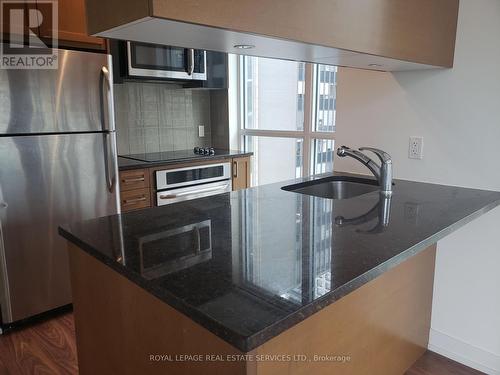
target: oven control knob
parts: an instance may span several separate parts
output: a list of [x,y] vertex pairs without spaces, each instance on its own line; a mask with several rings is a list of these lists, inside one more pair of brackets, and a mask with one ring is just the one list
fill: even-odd
[[208,148],[206,147],[202,149],[204,150],[203,151],[204,155],[209,155],[210,152]]
[[209,150],[209,155],[215,155],[215,149],[212,147],[210,147]]
[[194,151],[195,154],[199,154],[200,152],[200,147],[194,147],[193,151]]

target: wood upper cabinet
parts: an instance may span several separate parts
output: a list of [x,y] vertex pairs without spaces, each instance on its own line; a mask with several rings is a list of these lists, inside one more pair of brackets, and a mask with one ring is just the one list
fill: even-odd
[[[284,59],[384,71],[398,71],[453,66],[459,0],[272,0],[213,0],[209,1],[189,0],[176,1],[168,0],[86,0],[88,24],[90,34],[114,39],[131,40],[223,52]],[[236,49],[235,45],[248,45],[250,49]]]
[[[58,24],[58,41],[59,47],[66,47],[81,48],[97,50],[106,50],[105,39],[90,36],[87,34],[86,21],[85,0],[57,0]],[[44,39],[50,37],[52,33],[50,29],[51,25],[46,23],[42,22],[39,29],[39,36]],[[37,6],[39,11],[44,15],[48,8],[43,7],[43,3],[41,1]]]
[[[10,36],[10,41],[22,43],[23,39],[22,38],[26,35],[28,30],[25,26],[29,24],[28,20],[30,9],[36,11],[37,7],[37,3],[19,1],[15,3],[0,3],[1,7],[2,7],[0,21],[3,41],[8,41]],[[10,24],[9,20],[11,12],[17,10],[21,10],[24,18],[24,24],[20,23],[13,25]],[[30,29],[33,34],[39,36],[39,30],[38,26],[35,26]]]
[[250,175],[251,160],[250,155],[246,157],[236,158],[233,159],[232,168],[232,183],[233,191],[249,188],[251,186]]

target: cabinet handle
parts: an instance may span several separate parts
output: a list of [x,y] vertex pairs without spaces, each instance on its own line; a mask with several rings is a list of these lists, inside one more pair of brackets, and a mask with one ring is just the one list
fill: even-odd
[[137,198],[126,200],[123,201],[123,205],[128,205],[143,201],[147,200],[146,199],[146,197],[142,196],[144,197]]
[[129,183],[137,182],[141,182],[145,181],[145,177],[139,177],[137,178],[123,179],[122,182],[126,184]]
[[233,177],[236,178],[238,177],[238,163],[237,161],[233,161]]

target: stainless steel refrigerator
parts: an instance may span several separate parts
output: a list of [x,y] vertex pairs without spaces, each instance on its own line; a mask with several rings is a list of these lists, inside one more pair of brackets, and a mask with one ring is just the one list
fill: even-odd
[[0,300],[3,326],[70,303],[71,295],[66,244],[57,232],[58,224],[118,213],[119,209],[111,59],[109,55],[65,50],[58,50],[58,70],[0,70]]

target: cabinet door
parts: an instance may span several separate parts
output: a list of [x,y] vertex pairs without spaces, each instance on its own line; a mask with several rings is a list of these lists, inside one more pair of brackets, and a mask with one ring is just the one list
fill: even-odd
[[[12,42],[21,44],[25,42],[25,37],[28,36],[28,30],[25,25],[29,24],[29,18],[30,10],[36,10],[36,4],[20,1],[15,3],[4,3],[0,4],[2,8],[2,16],[0,19],[2,42]],[[23,22],[16,22],[16,24],[10,24],[9,19],[11,12],[16,10],[21,10],[24,18]],[[31,31],[31,35],[39,35],[39,27],[35,26],[29,29]],[[6,24],[4,21],[4,17],[7,22]]]
[[202,81],[196,80],[192,81],[188,81],[182,86],[185,88],[196,88],[219,89],[228,89],[228,56],[226,53],[210,51],[206,51],[207,79]]
[[250,181],[250,157],[233,158],[232,166],[232,173],[233,178],[232,179],[233,191],[249,188],[251,184]]
[[[93,37],[87,35],[86,22],[86,13],[84,0],[58,0],[58,39],[59,47],[70,47],[91,49],[98,50],[106,50],[105,39]],[[47,25],[42,24],[40,27],[40,38],[50,37],[51,33]],[[38,6],[39,11],[43,14],[45,10],[43,6]]]

